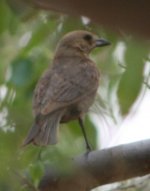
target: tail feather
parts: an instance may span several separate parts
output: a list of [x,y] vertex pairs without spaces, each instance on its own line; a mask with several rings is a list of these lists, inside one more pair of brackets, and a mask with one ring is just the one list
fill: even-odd
[[57,112],[56,112],[49,115],[44,116],[42,115],[38,116],[38,118],[35,122],[28,134],[24,142],[23,146],[24,146],[31,143],[42,146],[45,146],[51,144],[56,144],[57,142],[58,137],[59,123],[61,119],[63,112],[59,112],[61,111]]

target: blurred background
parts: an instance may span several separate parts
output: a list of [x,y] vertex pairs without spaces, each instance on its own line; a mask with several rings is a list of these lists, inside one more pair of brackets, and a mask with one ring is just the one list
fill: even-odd
[[[9,1],[1,0],[0,5],[0,190],[6,191],[19,190],[25,191],[32,190],[32,186],[37,187],[38,183],[44,172],[45,166],[52,166],[56,165],[61,171],[68,171],[70,159],[85,152],[84,140],[79,126],[77,122],[71,122],[60,127],[60,133],[59,142],[57,145],[44,148],[35,147],[31,145],[25,148],[21,147],[24,139],[33,122],[32,109],[32,99],[33,91],[38,80],[43,72],[52,61],[57,42],[67,32],[80,29],[91,31],[108,40],[113,44],[106,48],[96,50],[92,52],[91,57],[97,64],[101,73],[100,86],[96,100],[89,113],[85,118],[85,124],[88,136],[93,149],[99,149],[143,139],[150,138],[149,118],[150,98],[149,87],[150,89],[150,60],[149,47],[146,42],[136,38],[132,35],[123,33],[119,35],[112,31],[99,26],[86,17],[73,17],[54,12],[48,12],[31,8],[22,4],[13,4]],[[113,188],[115,190],[126,190],[131,187],[126,183]],[[130,188],[137,190],[136,186]],[[98,188],[102,190],[107,188]],[[106,190],[112,190],[111,187]],[[131,185],[135,185],[132,181]]]

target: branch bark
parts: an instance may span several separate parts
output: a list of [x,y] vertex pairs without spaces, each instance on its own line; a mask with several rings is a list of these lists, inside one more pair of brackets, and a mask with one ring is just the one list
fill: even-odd
[[39,190],[42,191],[50,191],[48,190],[55,191],[88,191],[98,186],[106,184],[124,180],[135,177],[139,176],[143,176],[150,173],[150,140],[144,140],[146,141],[141,141],[124,145],[117,146],[112,148],[105,149],[97,151],[93,151],[87,154],[84,154],[76,158],[73,163],[74,169],[69,175],[64,175],[50,171],[43,177],[39,185]]
[[150,16],[150,1],[144,0],[133,0],[129,1],[125,0],[117,0],[113,1],[105,0],[90,0],[86,1],[76,0],[77,1],[71,0],[36,0],[27,1],[33,4],[32,5],[41,9],[52,10],[77,16],[86,16],[90,18],[94,21],[103,26],[113,30],[120,33],[124,33],[133,34],[137,36],[148,37],[146,38],[150,37],[150,26],[149,22]]

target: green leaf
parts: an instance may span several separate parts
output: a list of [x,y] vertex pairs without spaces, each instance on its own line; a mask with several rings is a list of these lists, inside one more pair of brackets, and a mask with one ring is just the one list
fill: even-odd
[[9,8],[4,0],[1,0],[0,5],[0,34],[4,32],[8,27],[10,22],[11,17],[11,13],[9,9]]
[[[19,21],[19,18],[15,16],[12,16],[10,20],[9,27],[9,31],[11,35],[12,33],[12,35],[16,34],[17,31],[21,24]],[[19,24],[20,24],[20,25],[19,26]]]
[[13,84],[17,86],[23,86],[27,84],[30,80],[32,76],[33,70],[33,64],[31,60],[29,59],[19,59],[15,60],[12,64],[12,74],[11,79],[10,79]]
[[37,161],[36,162],[36,163],[31,165],[30,168],[30,174],[32,178],[33,179],[35,184],[39,183],[38,182],[39,179],[40,181],[40,179],[43,175],[44,171],[44,167],[42,163]]
[[129,45],[128,43],[127,45],[127,49],[125,57],[126,65],[126,70],[123,74],[120,81],[118,88],[118,92],[117,93],[121,111],[122,115],[126,115],[129,111],[134,103],[138,97],[142,86],[143,80],[144,60],[148,53],[147,49],[142,45],[135,42],[130,41]]

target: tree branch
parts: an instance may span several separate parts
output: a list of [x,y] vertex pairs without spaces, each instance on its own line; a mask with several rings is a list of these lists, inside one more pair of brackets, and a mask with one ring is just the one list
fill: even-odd
[[150,14],[150,1],[144,0],[134,0],[130,1],[124,0],[116,0],[111,2],[108,0],[91,0],[87,1],[75,0],[77,1],[71,0],[31,0],[27,2],[29,2],[36,7],[37,7],[41,9],[52,10],[61,12],[77,16],[86,16],[90,18],[94,21],[103,26],[113,30],[117,32],[132,34],[139,36],[150,37],[150,26],[149,22]]
[[143,176],[150,173],[150,140],[142,141],[118,146],[111,148],[105,149],[98,151],[93,151],[87,154],[82,155],[76,158],[73,164],[74,168],[73,172],[68,175],[64,175],[50,171],[43,177],[39,185],[39,191],[49,191],[47,190],[55,191],[87,191],[98,186],[106,184],[124,180],[135,177],[139,176]]

